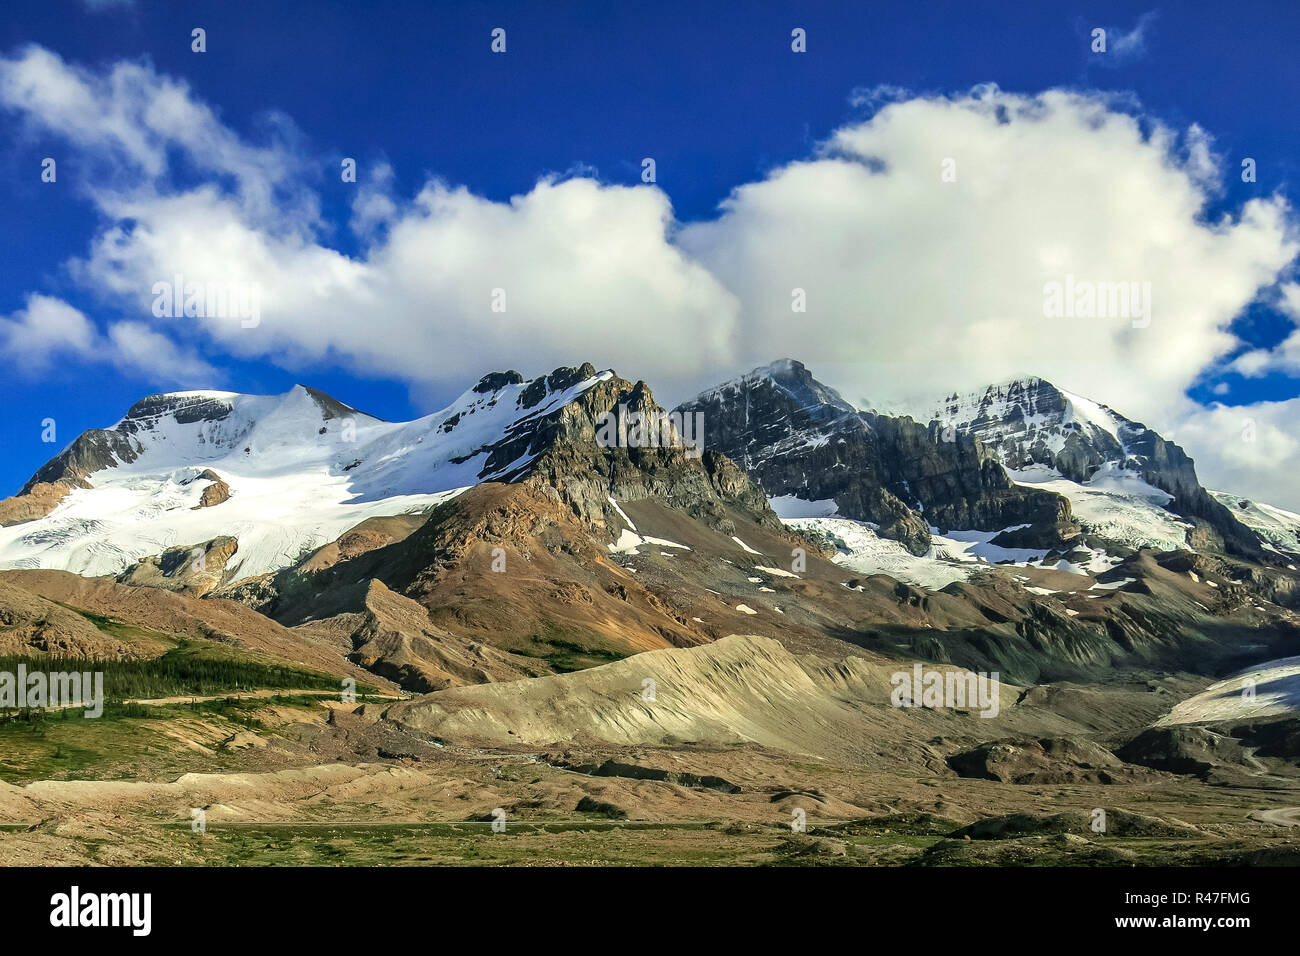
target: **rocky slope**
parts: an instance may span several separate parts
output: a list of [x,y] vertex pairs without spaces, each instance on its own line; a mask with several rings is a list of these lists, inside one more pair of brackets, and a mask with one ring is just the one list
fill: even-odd
[[158,657],[184,639],[222,646],[249,659],[292,666],[392,689],[395,685],[348,660],[347,655],[318,636],[286,628],[247,607],[228,600],[201,599],[156,588],[123,585],[106,578],[88,578],[59,571],[0,571],[0,646],[4,653],[81,657],[97,660]]
[[336,642],[349,659],[415,693],[425,693],[451,686],[516,680],[551,673],[542,662],[535,662],[521,656],[508,654],[486,643],[462,637],[434,624],[425,607],[388,589],[381,581],[372,578],[367,584],[357,612],[345,612],[324,620],[301,625],[296,630],[304,634]]
[[162,652],[163,646],[156,643],[150,646],[125,641],[99,628],[82,613],[0,576],[0,655],[28,656],[43,655],[58,657],[93,659],[102,661],[131,659]]

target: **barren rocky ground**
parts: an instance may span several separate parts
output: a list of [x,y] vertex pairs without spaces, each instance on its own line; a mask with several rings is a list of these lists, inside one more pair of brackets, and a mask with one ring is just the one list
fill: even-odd
[[[1090,688],[1053,687],[1036,696],[1048,703],[1090,693],[1110,718],[1104,729],[1025,700],[992,719],[864,704],[885,673],[859,657],[827,668],[756,639],[736,637],[707,648],[662,652],[667,661],[637,659],[520,686],[540,701],[567,702],[570,718],[561,742],[480,733],[485,726],[529,725],[509,683],[462,688],[398,703],[376,697],[352,705],[293,692],[208,705],[157,702],[153,716],[52,722],[40,739],[62,749],[64,728],[94,725],[102,740],[86,739],[31,765],[32,742],[7,725],[3,730],[0,859],[9,864],[565,864],[888,865],[1079,864],[1083,865],[1300,863],[1300,773],[1296,773],[1293,720],[1204,731],[1231,742],[1197,766],[1168,758],[1192,753],[1186,743],[1141,744],[1156,692],[1136,685]],[[737,696],[748,683],[734,666],[707,667],[695,659],[757,649],[777,663],[802,672],[809,706],[801,722],[774,708],[762,743],[739,740],[727,710],[753,704]],[[691,682],[699,713],[693,725],[682,706],[645,702],[626,678],[631,666],[659,674],[660,700],[673,696],[673,668],[683,683],[715,676],[710,694]],[[629,712],[667,707],[661,738],[652,742],[618,741]],[[463,713],[464,732],[429,714]],[[1104,832],[1093,829],[1098,808],[1107,813]]]

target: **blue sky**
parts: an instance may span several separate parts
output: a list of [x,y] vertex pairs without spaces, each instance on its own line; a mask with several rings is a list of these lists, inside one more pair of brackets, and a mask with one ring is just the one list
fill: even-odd
[[[753,264],[735,262],[739,225],[768,213],[762,201],[722,225],[719,207],[738,187],[768,181],[816,155],[836,132],[870,120],[885,103],[925,97],[934,115],[916,121],[943,141],[943,119],[934,104],[992,82],[1007,96],[1067,89],[1181,136],[1173,152],[1194,164],[1192,127],[1206,134],[1217,166],[1199,181],[1203,205],[1181,227],[1239,218],[1250,200],[1293,201],[1300,178],[1299,67],[1294,53],[1300,10],[1292,3],[926,3],[923,17],[913,3],[732,3],[710,11],[695,3],[212,3],[15,1],[0,24],[0,56],[19,63],[35,45],[64,70],[116,96],[106,78],[122,62],[144,67],[148,84],[181,83],[186,101],[207,107],[219,132],[197,140],[150,136],[162,166],[142,175],[122,140],[77,137],[13,90],[0,100],[0,224],[8,241],[0,269],[0,319],[10,322],[0,492],[12,492],[56,449],[40,441],[42,419],[56,420],[59,448],[85,428],[109,425],[142,394],[188,386],[277,393],[302,380],[385,418],[404,419],[441,407],[484,372],[507,364],[534,374],[562,361],[617,359],[620,373],[663,384],[669,398],[788,351],[828,373],[850,398],[888,399],[910,375],[886,371],[888,346],[866,332],[852,370],[840,364],[841,326],[819,326],[789,338],[750,320]],[[300,305],[291,330],[270,307],[263,327],[240,339],[151,317],[146,294],[106,288],[128,265],[92,251],[117,229],[131,233],[166,201],[206,187],[239,201],[235,216],[251,235],[334,253],[333,268],[468,246],[491,258],[505,228],[514,253],[571,239],[546,236],[560,210],[595,208],[601,250],[620,242],[619,223],[669,219],[655,265],[623,284],[681,285],[657,307],[685,316],[659,350],[639,348],[645,366],[632,367],[613,342],[657,315],[623,317],[615,301],[584,291],[581,269],[529,327],[556,323],[554,356],[524,335],[493,331],[493,314],[443,316],[466,297],[440,278],[429,319],[448,323],[434,339],[413,338],[419,359],[375,348],[373,339],[398,334],[359,311],[352,326],[313,343],[311,309]],[[1132,363],[1114,375],[1082,371],[1067,385],[1175,432],[1199,460],[1232,459],[1218,473],[1254,494],[1283,495],[1289,480],[1300,369],[1283,344],[1296,325],[1285,295],[1295,264],[1246,240],[1205,256],[1242,264],[1218,284],[1253,283],[1185,338],[1173,338],[1157,351],[1202,348],[1177,369],[1154,372],[1144,390],[1141,347],[1123,346]],[[452,218],[486,234],[423,237],[408,249],[392,239],[431,180],[465,193]],[[77,310],[95,330],[43,354],[15,341],[35,294]],[[840,232],[813,236],[821,259],[871,259],[895,232],[887,224],[866,243]],[[590,180],[598,195],[574,190],[516,211],[519,225],[494,224],[545,177]],[[730,325],[684,360],[682,338],[731,306]],[[359,194],[398,209],[369,230],[357,226]],[[1034,345],[1018,367],[1059,377],[1059,356],[1036,355]],[[1245,450],[1230,442],[1244,419],[1256,420],[1264,440]],[[605,194],[613,185],[653,194],[663,207],[629,206],[646,200]],[[386,278],[366,290],[377,314],[388,309]],[[922,220],[891,194],[897,230]],[[235,143],[236,159],[204,162],[214,143]],[[1241,183],[1237,164],[1247,155],[1257,161],[1257,183]],[[853,328],[908,319],[905,294],[900,318],[876,319],[866,307]],[[359,184],[339,180],[340,158],[357,159]],[[398,309],[416,329],[421,317],[408,289]],[[641,184],[641,159],[656,159],[657,186]],[[58,159],[58,182],[40,182],[42,158]],[[1094,27],[1108,29],[1109,52],[1089,50]],[[312,281],[295,263],[278,274],[289,285]],[[488,50],[494,27],[507,28],[507,53]],[[928,276],[963,267],[948,249]],[[807,53],[789,49],[793,27],[807,30]],[[566,338],[566,295],[583,334]],[[1015,174],[1002,151],[1001,189],[1016,188]],[[977,297],[953,294],[952,310],[979,309]],[[193,27],[207,30],[207,52],[191,52]],[[217,229],[215,217],[196,214],[193,230]],[[1097,369],[1116,366],[1111,351],[1091,357]],[[1236,336],[1230,347],[1212,336],[1211,324]],[[261,185],[271,198],[258,207],[247,195]],[[1178,273],[1161,271],[1162,288],[1179,285]],[[871,148],[887,151],[897,144],[872,135]],[[978,381],[979,368],[964,369],[954,380]],[[1129,162],[1108,145],[1101,161]],[[1025,195],[1043,187],[1029,178],[1017,186]],[[112,338],[116,322],[139,334]],[[1273,242],[1295,223],[1289,210]],[[139,219],[121,209],[143,201]],[[1191,257],[1189,279],[1206,270]]]

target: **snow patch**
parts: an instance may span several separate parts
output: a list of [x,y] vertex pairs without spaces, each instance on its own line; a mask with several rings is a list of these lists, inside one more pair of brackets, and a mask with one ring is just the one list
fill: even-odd
[[1212,496],[1230,510],[1237,520],[1251,529],[1273,549],[1300,554],[1300,515],[1274,506],[1253,501],[1242,496],[1219,491],[1210,491]]
[[1173,499],[1169,494],[1144,481],[1133,472],[1122,468],[1113,462],[1105,464],[1086,484],[1079,484],[1063,477],[1053,470],[1039,466],[1018,470],[1008,469],[1008,473],[1015,483],[1058,493],[1070,501],[1074,515],[1084,529],[1135,549],[1146,547],[1167,551],[1187,548],[1187,531],[1193,526],[1164,508]]
[[627,529],[623,529],[616,543],[606,545],[611,553],[620,553],[632,555],[639,554],[638,548],[645,545],[656,545],[662,547],[668,547],[690,551],[689,547],[669,540],[646,535],[642,535]]
[[1300,657],[1290,657],[1271,661],[1249,668],[1210,686],[1200,693],[1178,704],[1156,724],[1168,725],[1244,719],[1300,712]]
[[838,506],[833,499],[809,500],[790,495],[768,498],[768,504],[781,519],[794,518],[806,518],[829,517],[838,514]]
[[636,526],[611,496],[607,496],[607,499],[625,523],[633,532],[637,531]]
[[1106,583],[1096,582],[1088,590],[1116,590],[1134,582],[1136,578],[1125,578],[1119,581]]

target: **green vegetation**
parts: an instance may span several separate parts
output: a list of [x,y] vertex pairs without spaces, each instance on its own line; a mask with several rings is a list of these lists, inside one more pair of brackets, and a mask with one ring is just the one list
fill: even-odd
[[[323,697],[342,692],[341,679],[201,638],[190,638],[148,630],[71,607],[103,632],[159,656],[127,660],[102,660],[41,655],[0,655],[0,671],[16,674],[21,665],[29,672],[102,672],[104,700],[101,717],[87,720],[83,708],[0,710],[0,779],[17,783],[38,779],[130,779],[196,770],[218,771],[247,765],[250,756],[228,749],[225,741],[244,729],[263,737],[274,735],[256,716],[269,705],[317,710]],[[190,697],[213,699],[150,704],[128,702]],[[372,684],[357,684],[358,697],[378,692]],[[271,695],[245,699],[235,696],[261,691]],[[191,740],[197,747],[178,746],[178,740]],[[320,691],[320,696],[295,692]]]
[[[191,695],[201,696],[269,688],[340,690],[340,678],[278,664],[264,663],[214,649],[220,646],[181,639],[173,648],[157,658],[141,660],[117,660],[101,661],[50,656],[23,655],[0,656],[0,671],[16,673],[20,664],[29,672],[104,672],[104,698],[115,701]],[[359,692],[367,692],[373,689],[358,687]]]
[[[121,720],[164,720],[184,716],[216,715],[251,730],[265,729],[260,722],[246,715],[271,701],[281,705],[313,707],[322,699],[314,695],[289,693],[255,698],[229,697],[151,705],[113,700],[106,701],[102,715],[94,720],[98,722]],[[0,712],[0,734],[10,731],[42,734],[54,727],[70,723],[76,725],[85,720],[82,708],[67,708],[52,710],[26,708],[18,711]]]
[[[752,846],[737,848],[735,840],[713,830],[706,824],[613,823],[608,821],[509,822],[504,833],[493,833],[489,822],[398,824],[377,823],[263,824],[210,823],[204,836],[191,835],[188,823],[169,825],[179,844],[192,846],[206,864],[296,866],[457,865],[535,865],[542,863],[625,866],[646,865],[740,865],[765,861],[764,841],[754,840]],[[156,863],[171,866],[176,860],[160,856]]]
[[[241,731],[251,731],[265,738],[274,733],[258,716],[269,704],[313,710],[319,707],[321,698],[302,694],[286,694],[268,698],[223,698],[195,702],[150,706],[113,701],[106,704],[101,718],[87,719],[79,708],[54,711],[26,710],[0,715],[0,779],[15,784],[40,779],[129,779],[152,778],[192,771],[218,771],[241,768],[243,756],[226,748],[225,741]],[[178,736],[188,737],[207,751],[177,746]]]
[[533,645],[514,652],[522,655],[543,660],[550,664],[557,672],[564,673],[577,671],[623,659],[627,655],[608,648],[585,646],[560,639],[532,637]]
[[168,634],[143,628],[57,601],[52,602],[88,620],[104,633],[132,645],[155,646],[160,643],[164,646],[174,646],[179,641],[176,637]]

